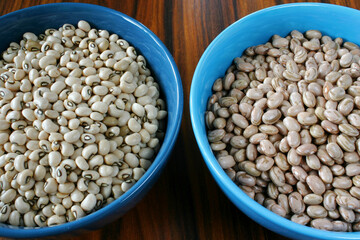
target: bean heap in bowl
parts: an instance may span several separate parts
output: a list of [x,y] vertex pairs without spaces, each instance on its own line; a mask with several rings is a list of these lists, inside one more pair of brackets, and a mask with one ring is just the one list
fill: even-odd
[[48,29],[38,36],[29,32],[25,33],[19,44],[12,42],[7,50],[3,52],[0,64],[0,222],[17,226],[36,227],[50,226],[60,224],[78,219],[110,203],[127,191],[141,178],[149,167],[159,148],[165,126],[163,119],[166,117],[165,103],[160,97],[159,86],[152,76],[143,56],[137,54],[134,48],[125,40],[105,30],[95,30],[85,21],[79,21],[77,27],[67,23],[58,29]]
[[208,131],[208,139],[218,161],[227,174],[247,195],[273,212],[294,222],[320,229],[334,231],[360,231],[360,142],[359,137],[360,119],[360,50],[357,45],[339,38],[333,39],[316,30],[309,30],[303,34],[295,30],[284,38],[275,34],[269,43],[247,48],[242,56],[236,58],[224,77],[216,80],[213,85],[214,94],[209,99],[205,118]]

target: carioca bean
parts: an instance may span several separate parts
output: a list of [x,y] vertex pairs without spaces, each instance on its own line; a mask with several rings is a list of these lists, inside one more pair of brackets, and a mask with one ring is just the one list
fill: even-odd
[[[297,223],[324,230],[345,231],[358,231],[360,224],[358,214],[360,190],[359,140],[360,118],[360,86],[356,79],[359,75],[359,46],[349,42],[344,43],[341,38],[333,39],[317,30],[308,30],[304,34],[294,30],[286,38],[275,34],[268,43],[247,48],[242,56],[236,57],[224,76],[216,79],[212,87],[213,93],[209,99],[205,116],[208,138],[212,150],[220,165],[234,182],[248,195],[270,210]],[[144,94],[145,88],[139,94]]]

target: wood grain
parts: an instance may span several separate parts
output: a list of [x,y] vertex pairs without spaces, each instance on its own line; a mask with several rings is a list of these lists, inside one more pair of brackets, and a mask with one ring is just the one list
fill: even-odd
[[[189,96],[192,77],[197,63],[209,43],[223,30],[238,19],[258,10],[275,5],[301,1],[265,0],[171,0],[155,0],[151,1],[141,0],[90,0],[88,1],[74,1],[97,4],[118,10],[140,21],[156,34],[165,44],[172,54],[179,69],[184,89],[184,112],[180,132],[176,146],[162,175],[159,180],[147,195],[139,204],[120,219],[99,230],[75,236],[60,236],[55,239],[85,239],[89,240],[108,239],[214,239],[257,239],[261,240],[286,239],[258,225],[237,209],[224,195],[214,181],[204,163],[198,148],[192,131],[189,112]],[[62,2],[58,0],[19,0],[9,1],[1,0],[0,5],[0,11],[1,15],[23,8],[45,3]],[[360,9],[360,1],[352,0],[327,0],[318,2],[331,3]]]

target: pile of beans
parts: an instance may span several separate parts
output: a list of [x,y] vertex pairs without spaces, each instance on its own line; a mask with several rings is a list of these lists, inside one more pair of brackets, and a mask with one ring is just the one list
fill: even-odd
[[360,49],[355,43],[344,42],[342,38],[333,39],[316,30],[310,30],[304,33],[294,30],[285,38],[275,35],[265,44],[247,48],[242,56],[236,58],[224,77],[216,80],[213,85],[214,94],[209,99],[205,118],[208,131],[208,139],[218,161],[227,174],[247,195],[273,212],[294,222],[320,229],[332,231],[360,231],[360,141],[359,137],[360,121]]
[[44,34],[36,35],[27,31],[19,43],[12,42],[7,50],[3,52],[0,64],[0,222],[18,226],[36,227],[51,226],[76,220],[110,203],[127,191],[144,175],[160,146],[160,142],[164,135],[166,113],[164,101],[160,98],[159,86],[152,76],[143,56],[137,54],[134,48],[125,40],[105,30],[95,30],[85,21],[79,21],[77,27],[67,23],[58,29],[47,29]]

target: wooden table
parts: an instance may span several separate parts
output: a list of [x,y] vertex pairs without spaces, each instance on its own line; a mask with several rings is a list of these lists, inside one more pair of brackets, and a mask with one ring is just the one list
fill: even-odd
[[[70,238],[91,240],[104,239],[236,239],[286,239],[262,227],[253,221],[236,208],[224,195],[212,178],[204,163],[196,143],[192,130],[189,112],[189,96],[192,77],[198,61],[209,43],[224,29],[237,20],[255,11],[278,4],[289,3],[298,1],[266,0],[227,0],[156,0],[152,1],[140,0],[90,0],[85,2],[101,5],[120,11],[140,21],[156,34],[165,44],[174,57],[180,72],[184,89],[184,111],[180,133],[174,150],[168,164],[159,180],[143,200],[139,204],[120,219],[99,230]],[[9,1],[1,0],[0,5],[0,11],[1,15],[23,8],[35,5],[62,1],[44,0],[23,1],[19,0]],[[323,2],[336,4],[360,9],[360,1],[352,0],[324,0]],[[56,239],[70,239],[67,237],[60,237]]]

